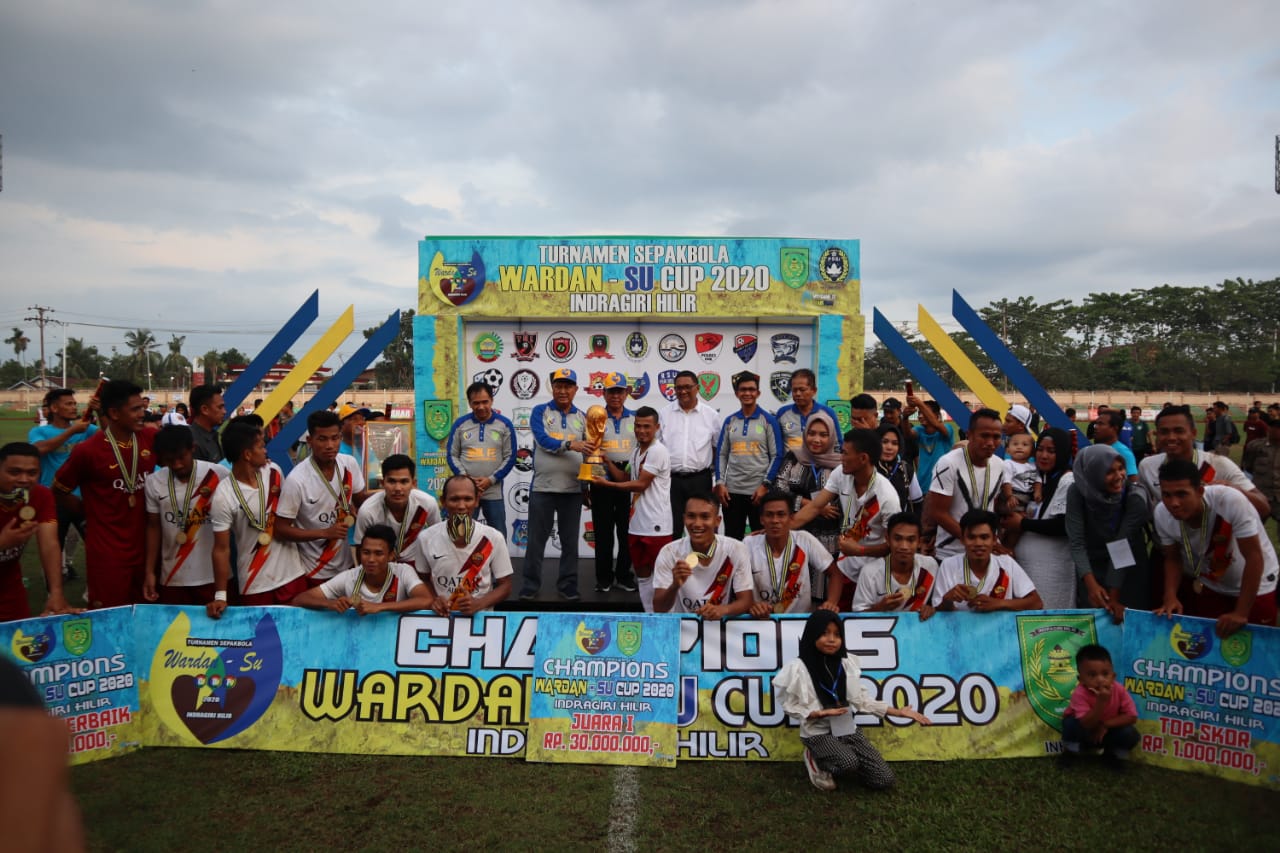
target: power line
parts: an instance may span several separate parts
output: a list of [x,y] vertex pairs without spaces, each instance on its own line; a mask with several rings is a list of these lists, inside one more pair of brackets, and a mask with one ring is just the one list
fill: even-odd
[[37,316],[28,316],[23,319],[28,322],[36,322],[39,328],[40,346],[40,376],[42,388],[45,383],[46,360],[44,331],[45,325],[56,321],[46,318],[46,314],[54,313],[53,309],[37,305],[28,307],[28,310],[36,312]]

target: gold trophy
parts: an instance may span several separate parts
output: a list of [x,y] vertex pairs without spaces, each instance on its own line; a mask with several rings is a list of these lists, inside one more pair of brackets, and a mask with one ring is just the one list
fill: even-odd
[[[587,443],[598,448],[605,432],[607,417],[607,412],[605,408],[599,405],[590,407],[587,411],[586,418],[585,439]],[[578,475],[578,480],[589,482],[596,476],[604,476],[603,457],[598,451],[585,456]]]

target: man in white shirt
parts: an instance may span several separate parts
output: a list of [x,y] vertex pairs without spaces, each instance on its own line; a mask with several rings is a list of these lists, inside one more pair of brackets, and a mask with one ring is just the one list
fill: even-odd
[[355,542],[362,542],[369,527],[378,524],[388,525],[396,534],[396,540],[393,544],[398,561],[415,568],[412,547],[424,530],[442,521],[437,501],[428,493],[416,488],[416,467],[410,457],[404,454],[393,454],[381,463],[381,490],[375,492],[360,506],[355,527]]
[[375,524],[367,529],[360,541],[357,565],[298,595],[292,601],[292,605],[343,612],[352,608],[361,616],[379,612],[409,612],[430,608],[431,594],[412,568],[406,564],[394,561],[396,532],[389,525]]
[[717,410],[700,399],[698,393],[699,379],[693,371],[686,370],[678,372],[674,381],[676,400],[662,410],[660,420],[663,442],[671,455],[671,505],[672,531],[682,530],[685,503],[692,494],[711,494],[713,481],[714,446],[722,422]]
[[214,534],[210,526],[213,498],[223,476],[230,473],[219,464],[194,459],[194,438],[188,425],[163,427],[157,434],[153,448],[159,467],[144,484],[147,513],[146,556],[143,596],[147,601],[168,604],[207,604],[214,599],[214,575],[212,558]]
[[1241,491],[1262,518],[1269,514],[1269,504],[1266,498],[1231,459],[1225,456],[1197,451],[1195,447],[1196,427],[1190,408],[1186,406],[1172,406],[1161,411],[1155,418],[1156,445],[1160,452],[1143,459],[1139,466],[1139,483],[1146,493],[1153,515],[1162,498],[1159,470],[1167,461],[1178,459],[1190,461],[1198,468],[1202,485],[1226,485]]
[[1000,518],[992,511],[974,509],[965,513],[959,521],[963,551],[944,560],[939,564],[938,573],[929,602],[920,612],[921,621],[929,619],[937,611],[965,610],[980,613],[1004,610],[1016,611],[1042,609],[1043,602],[1033,583],[1011,555],[994,554]]
[[688,535],[665,546],[659,554],[654,567],[654,612],[695,613],[704,619],[720,619],[748,612],[753,602],[753,587],[749,555],[743,542],[716,534],[720,521],[719,505],[710,495],[695,495],[686,502],[684,521]]
[[[1233,634],[1249,623],[1274,627],[1277,615],[1276,592],[1278,569],[1276,553],[1263,528],[1260,516],[1240,491],[1224,486],[1204,486],[1199,468],[1193,461],[1174,459],[1162,466],[1159,472],[1162,499],[1155,512],[1156,534],[1164,554],[1165,588],[1163,603],[1156,613],[1172,617],[1185,611],[1181,600],[1187,599],[1187,614],[1217,620],[1216,632],[1221,638]],[[1179,594],[1179,584],[1183,577],[1191,578],[1190,594]]]
[[645,612],[653,612],[653,571],[658,554],[672,539],[670,507],[671,474],[669,453],[664,445],[656,439],[658,432],[658,412],[645,405],[635,412],[633,423],[635,442],[627,472],[606,461],[614,480],[597,476],[594,481],[597,486],[615,488],[632,496],[627,540],[632,568]]
[[[790,529],[792,514],[791,498],[785,493],[775,490],[766,494],[759,504],[763,534],[750,536],[745,541],[750,558],[755,600],[750,610],[752,616],[763,619],[774,613],[810,613],[813,608],[811,575],[830,576],[836,572],[835,561],[819,540],[808,531]],[[828,586],[827,597],[819,607],[838,613],[839,583]]]
[[[975,411],[970,418],[967,445],[948,452],[936,464],[930,489],[925,498],[922,520],[926,538],[935,530],[934,556],[941,563],[946,558],[963,552],[960,524],[961,517],[970,510],[993,510],[1002,485],[1008,478],[1007,468],[998,460],[991,462],[1003,434],[1002,418],[995,410],[984,408]],[[997,554],[1008,550],[997,544]]]
[[513,573],[505,538],[498,530],[474,521],[475,509],[479,506],[480,493],[473,478],[463,475],[453,475],[445,483],[442,494],[449,519],[428,529],[416,546],[416,563],[433,591],[430,607],[442,616],[454,612],[468,615],[490,609],[508,598],[512,588]]

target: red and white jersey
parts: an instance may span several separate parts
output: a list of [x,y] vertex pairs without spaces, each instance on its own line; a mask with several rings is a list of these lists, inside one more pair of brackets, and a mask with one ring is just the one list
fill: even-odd
[[630,534],[640,536],[669,536],[672,532],[671,505],[670,501],[671,473],[670,453],[664,445],[655,439],[646,450],[636,446],[632,452],[629,468],[632,479],[638,479],[645,470],[655,476],[643,493],[635,493],[628,530]]
[[916,554],[914,558],[911,575],[907,583],[901,585],[893,576],[889,565],[890,557],[886,556],[864,566],[851,605],[852,612],[864,612],[889,594],[905,590],[905,594],[892,611],[916,610],[928,601],[937,578],[938,564],[932,557]]
[[[1192,462],[1200,469],[1202,482],[1205,486],[1214,485],[1233,486],[1243,491],[1250,491],[1257,488],[1245,475],[1236,463],[1227,457],[1198,450],[1192,450]],[[1166,452],[1146,457],[1139,463],[1139,483],[1145,492],[1154,518],[1155,508],[1161,504],[1161,495],[1158,472],[1167,460]]]
[[1196,575],[1197,564],[1199,569],[1198,577],[1205,587],[1227,596],[1236,596],[1240,594],[1245,562],[1238,543],[1239,539],[1257,535],[1262,553],[1263,565],[1258,594],[1265,594],[1277,588],[1277,555],[1256,510],[1246,497],[1235,489],[1224,485],[1211,485],[1204,488],[1204,501],[1208,508],[1208,524],[1194,528],[1175,520],[1162,503],[1157,506],[1155,512],[1155,529],[1161,545],[1175,545],[1179,550],[1183,573],[1189,576]]
[[[356,511],[350,497],[365,490],[365,479],[355,458],[346,454],[337,454],[333,476],[327,483],[314,462],[309,459],[297,465],[286,478],[277,513],[280,517],[293,519],[296,526],[302,529],[320,529],[335,526],[347,513],[355,517]],[[325,540],[312,540],[295,543],[310,577],[326,579],[355,564],[345,537],[341,542]]]
[[[833,561],[832,556],[817,538],[806,531],[791,531],[782,555],[774,555],[763,534],[746,537],[744,542],[750,559],[755,599],[769,604],[776,613],[809,613],[812,609],[812,587],[811,576],[825,571]],[[786,605],[782,610],[777,609],[783,601]]]
[[[948,451],[941,457],[934,468],[933,479],[929,492],[946,496],[950,499],[949,515],[957,521],[970,509],[994,510],[996,498],[1005,482],[1009,482],[1007,469],[1002,460],[991,456],[982,467],[973,466],[969,460],[967,446]],[[963,552],[963,544],[958,539],[939,527],[935,549],[935,556],[940,560]]]
[[[717,534],[715,551],[708,565],[698,565],[684,584],[678,589],[670,613],[694,612],[709,603],[725,605],[730,603],[739,592],[753,590],[750,555],[742,542]],[[682,561],[695,550],[687,536],[665,545],[656,558],[653,576],[654,590],[672,588],[674,581],[673,571],[677,562]]]
[[[371,589],[367,581],[361,583],[360,598],[371,603],[405,601],[415,588],[422,585],[422,581],[412,567],[400,562],[388,563],[387,575],[382,585],[378,588]],[[362,569],[357,566],[340,573],[321,584],[320,589],[327,599],[334,600],[342,597],[353,598],[356,584]]]
[[[968,584],[976,587],[978,595],[987,595],[1008,600],[1023,598],[1035,591],[1034,584],[1014,558],[1008,555],[994,555],[990,557],[986,573],[981,577],[973,573],[965,574],[965,554],[961,553],[947,558],[939,564],[929,603],[935,607],[941,605],[943,596],[957,585]],[[955,602],[955,610],[969,610],[968,602]]]
[[[865,491],[861,495],[857,494],[853,475],[844,473],[842,468],[837,467],[830,474],[823,488],[834,495],[842,513],[841,532],[848,532],[863,546],[877,546],[885,543],[887,519],[901,511],[901,504],[896,490],[888,479],[874,471]],[[876,557],[856,557],[840,554],[838,560],[838,569],[852,581],[857,582],[863,564],[880,559]]]
[[365,531],[374,524],[384,524],[390,526],[397,534],[396,550],[399,561],[416,568],[413,557],[414,545],[425,530],[441,522],[442,518],[436,499],[425,491],[413,488],[409,494],[407,506],[401,519],[397,520],[386,504],[386,494],[382,491],[374,493],[363,503],[358,512],[353,541],[357,548],[364,537]]
[[424,575],[429,572],[435,593],[448,599],[454,596],[460,584],[471,587],[471,597],[482,597],[491,591],[497,579],[512,575],[513,571],[505,538],[498,530],[481,523],[476,523],[470,543],[460,549],[449,537],[446,523],[442,522],[429,528],[419,539],[414,550],[416,571]]
[[161,539],[161,567],[159,583],[166,586],[199,586],[214,582],[212,561],[213,535],[210,525],[213,499],[221,479],[231,472],[220,465],[196,459],[188,482],[175,481],[169,468],[159,468],[146,480],[145,491],[147,513],[159,516]]
[[145,480],[155,470],[154,430],[143,430],[135,434],[128,444],[117,445],[126,468],[133,469],[133,449],[136,442],[138,453],[137,469],[128,471],[134,476],[135,491],[131,494],[105,430],[100,430],[76,445],[55,476],[54,490],[70,493],[80,489],[86,521],[86,563],[90,572],[121,567],[141,567],[145,561],[145,538],[146,512],[144,490]]
[[[215,491],[212,510],[212,526],[215,533],[231,531],[235,548],[235,561],[240,592],[244,594],[257,594],[271,591],[303,575],[304,565],[294,544],[273,538],[265,545],[260,542],[261,531],[252,524],[240,504],[241,497],[259,522],[259,491],[256,485],[248,485],[235,481],[233,474],[227,473]],[[270,490],[283,487],[281,470],[272,462],[258,471],[263,486],[268,492],[264,499],[269,508],[271,502]],[[273,475],[278,486],[272,487]]]

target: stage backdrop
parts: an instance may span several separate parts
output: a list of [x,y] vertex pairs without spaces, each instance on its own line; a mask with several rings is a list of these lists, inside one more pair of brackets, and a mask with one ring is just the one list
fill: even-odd
[[[423,487],[437,492],[450,471],[441,450],[451,421],[468,410],[462,391],[479,378],[496,388],[495,407],[516,424],[522,457],[505,488],[513,555],[523,554],[532,443],[527,417],[533,406],[550,400],[549,373],[566,365],[579,376],[578,408],[603,403],[600,379],[611,370],[626,374],[631,386],[630,409],[645,405],[660,409],[675,398],[670,386],[677,371],[688,369],[699,375],[702,397],[726,416],[737,409],[731,376],[745,369],[761,375],[761,405],[773,411],[789,400],[789,376],[794,369],[807,366],[818,372],[818,401],[844,400],[861,387],[864,323],[860,310],[860,260],[857,240],[685,238],[677,237],[440,237],[419,242],[419,307],[414,321],[419,477]],[[594,545],[588,514],[584,513],[581,554]],[[559,554],[559,542],[552,540],[547,552]]]

